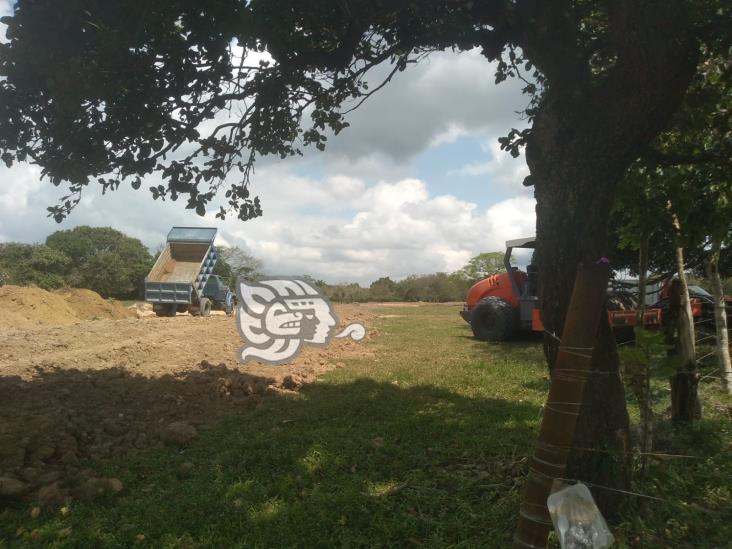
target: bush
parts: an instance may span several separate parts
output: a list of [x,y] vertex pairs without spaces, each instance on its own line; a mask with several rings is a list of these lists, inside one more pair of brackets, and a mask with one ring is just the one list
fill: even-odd
[[65,275],[72,260],[64,253],[44,245],[36,244],[10,243],[0,244],[0,271],[4,276],[6,284],[25,285],[33,285],[46,289],[54,289],[66,285]]

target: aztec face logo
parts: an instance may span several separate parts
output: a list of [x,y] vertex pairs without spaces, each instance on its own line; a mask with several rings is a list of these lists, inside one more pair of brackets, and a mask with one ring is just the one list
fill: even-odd
[[240,362],[254,360],[277,364],[288,362],[298,354],[304,345],[325,347],[332,338],[350,337],[357,342],[365,337],[365,327],[357,323],[351,324],[335,336],[335,328],[339,322],[331,303],[306,281],[295,278],[271,278],[258,282],[247,282],[239,279],[237,287],[238,303],[237,325],[246,345],[241,349]]

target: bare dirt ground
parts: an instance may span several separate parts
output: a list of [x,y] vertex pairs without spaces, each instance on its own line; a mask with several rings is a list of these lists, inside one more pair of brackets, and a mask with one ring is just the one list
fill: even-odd
[[[340,360],[369,353],[360,343],[349,340],[333,340],[328,348],[305,348],[293,363],[279,366],[237,363],[236,355],[242,343],[233,318],[221,314],[205,318],[184,315],[171,318],[148,316],[144,310],[137,310],[139,318],[78,321],[74,324],[4,327],[0,322],[0,507],[4,498],[39,501],[41,505],[54,505],[69,497],[89,497],[119,488],[115,482],[96,478],[95,472],[82,468],[85,458],[99,460],[131,454],[148,447],[187,442],[212,421],[245,408],[258,406],[265,397],[291,393],[323,372],[343,365]],[[342,326],[358,320],[367,326],[367,338],[375,335],[369,324],[375,316],[373,306],[365,305],[335,306]]]

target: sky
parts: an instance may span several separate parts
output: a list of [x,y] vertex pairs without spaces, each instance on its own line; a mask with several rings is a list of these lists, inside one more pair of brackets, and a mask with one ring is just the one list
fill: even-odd
[[[269,275],[308,274],[330,283],[357,282],[366,285],[383,275],[398,279],[408,275],[455,271],[480,252],[503,250],[505,241],[535,233],[535,204],[532,189],[521,186],[528,171],[523,156],[515,159],[499,149],[497,138],[527,124],[518,113],[527,104],[517,81],[494,85],[494,67],[476,51],[461,53],[441,52],[397,75],[393,81],[348,116],[351,126],[329,141],[325,152],[306,148],[303,158],[258,160],[251,191],[261,197],[264,217],[244,222],[235,219],[217,220],[212,213],[202,217],[184,208],[184,202],[154,201],[146,189],[160,180],[151,175],[136,192],[127,185],[103,196],[100,189],[90,186],[69,218],[60,224],[46,217],[46,208],[59,200],[64,191],[41,179],[38,167],[26,164],[0,168],[0,241],[41,242],[52,232],[81,225],[109,226],[139,239],[153,251],[162,243],[172,225],[218,227],[220,244],[240,247],[261,260]],[[0,0],[0,16],[8,12],[8,0]]]

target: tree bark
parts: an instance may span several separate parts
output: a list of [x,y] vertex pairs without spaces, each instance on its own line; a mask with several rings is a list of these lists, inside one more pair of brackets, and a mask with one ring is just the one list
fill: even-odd
[[[688,289],[688,284],[685,271],[683,248],[677,243],[676,252],[676,259],[679,283],[680,305],[676,320],[677,332],[677,350],[683,362],[680,370],[671,377],[672,403],[672,422],[677,423],[690,423],[701,417],[701,407],[698,397],[698,381],[699,377],[696,360],[695,336],[693,316]],[[680,237],[681,229],[677,215],[673,214],[673,223],[677,233],[677,241]]]
[[[636,382],[636,391],[638,396],[640,413],[640,425],[639,434],[641,453],[642,472],[645,472],[647,463],[647,453],[651,451],[652,446],[653,420],[652,403],[650,387],[651,367],[649,360]],[[639,269],[638,302],[636,313],[636,321],[635,332],[637,341],[639,332],[645,329],[644,323],[646,307],[647,277],[647,269],[650,240],[649,232],[644,229],[641,235],[639,245]]]
[[[535,186],[537,222],[536,254],[541,283],[540,301],[545,329],[560,338],[577,267],[580,263],[589,264],[608,254],[608,218],[618,182],[649,140],[657,135],[679,104],[694,72],[698,52],[694,41],[689,38],[687,20],[680,1],[620,1],[611,3],[611,23],[618,50],[617,62],[604,78],[592,79],[586,74],[554,68],[558,61],[551,51],[542,52],[527,39],[525,52],[547,75],[550,85],[543,97],[527,143],[526,158],[531,174],[527,183]],[[575,448],[570,457],[566,476],[614,488],[626,488],[629,480],[628,451],[629,423],[614,336],[604,313],[592,359],[592,373],[589,377],[575,436]],[[616,511],[619,500],[611,490],[592,490],[606,517]],[[547,341],[550,366],[556,351],[556,340]]]
[[716,234],[712,236],[712,242],[708,265],[708,275],[711,282],[714,305],[716,333],[716,348],[721,374],[722,388],[728,394],[732,394],[732,364],[730,359],[727,316],[722,281],[718,269],[718,265],[722,240],[721,235]]
[[638,298],[638,303],[636,311],[636,326],[643,328],[646,308],[647,277],[648,263],[648,256],[650,241],[650,237],[648,231],[644,231],[640,236],[639,249],[639,263]]

